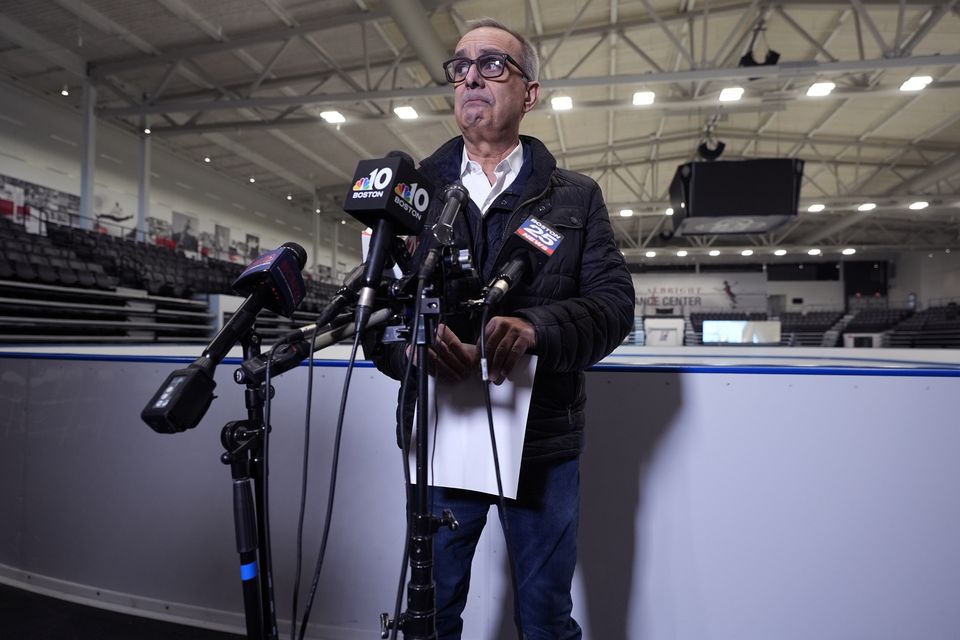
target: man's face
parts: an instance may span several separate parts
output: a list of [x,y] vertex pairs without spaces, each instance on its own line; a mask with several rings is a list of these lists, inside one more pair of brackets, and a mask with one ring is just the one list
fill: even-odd
[[[509,136],[515,136],[522,116],[535,106],[540,85],[535,82],[527,82],[518,68],[508,62],[504,74],[497,78],[488,79],[481,76],[475,64],[471,66],[465,80],[455,87],[455,116],[459,127],[466,137],[475,132],[484,138],[496,137],[501,132]],[[454,55],[474,59],[486,53],[506,53],[519,62],[521,58],[521,45],[512,35],[499,29],[484,27],[467,32],[458,44]]]

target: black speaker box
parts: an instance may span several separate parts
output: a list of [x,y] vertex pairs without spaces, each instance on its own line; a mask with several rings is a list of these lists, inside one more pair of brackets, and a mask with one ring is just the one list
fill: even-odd
[[797,215],[804,162],[798,159],[779,159],[691,162],[678,167],[670,186],[670,196],[674,211],[673,220],[674,230],[677,235],[707,235],[767,233],[786,223],[790,218]]

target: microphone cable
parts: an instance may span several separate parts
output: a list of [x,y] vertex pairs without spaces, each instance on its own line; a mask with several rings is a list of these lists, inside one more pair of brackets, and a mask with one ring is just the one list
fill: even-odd
[[[402,604],[410,553],[410,540],[412,532],[412,515],[411,508],[413,487],[409,466],[410,438],[406,428],[406,399],[413,368],[413,361],[415,356],[419,322],[422,314],[422,298],[425,286],[425,279],[421,278],[418,282],[416,291],[411,333],[409,344],[411,351],[406,364],[401,384],[401,389],[399,403],[399,428],[401,441],[402,463],[406,501],[405,507],[406,519],[406,528],[402,564],[395,602],[393,624],[391,630],[390,640],[397,640]],[[424,362],[417,365],[424,366]]]
[[273,635],[277,636],[273,582],[271,541],[269,511],[269,492],[268,488],[269,468],[269,442],[271,411],[271,395],[270,391],[271,371],[271,364],[275,352],[271,349],[268,355],[266,366],[264,387],[264,431],[262,439],[262,458],[261,501],[263,509],[263,517],[264,527],[262,545],[262,557],[266,578],[270,611],[263,613],[269,617],[272,627],[271,631]]
[[489,320],[490,306],[485,304],[481,316],[480,341],[481,368],[484,397],[497,486],[499,503],[507,549],[512,585],[514,593],[515,612],[517,625],[518,639],[523,640],[523,628],[519,598],[519,584],[516,573],[516,564],[511,539],[506,501],[503,491],[501,473],[492,410],[487,363],[485,328]]
[[322,568],[329,536],[336,489],[336,484],[344,418],[350,383],[362,334],[361,332],[355,332],[353,344],[346,371],[336,429],[330,475],[328,497],[320,546],[310,591],[305,607],[300,629],[299,639],[303,640],[317,589]]
[[[308,484],[308,473],[311,421],[315,351],[311,349],[309,357],[307,379],[307,393],[305,415],[301,490],[297,531],[295,579],[293,588],[291,626],[291,640],[295,640],[300,581],[302,573],[302,561],[303,535],[306,499]],[[308,339],[311,345],[315,344],[317,334],[319,330],[319,323],[315,323]]]

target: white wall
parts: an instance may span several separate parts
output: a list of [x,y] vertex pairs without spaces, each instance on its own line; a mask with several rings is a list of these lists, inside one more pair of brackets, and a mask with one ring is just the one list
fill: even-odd
[[[309,255],[309,263],[330,266],[333,221],[323,220],[320,229],[318,251],[313,251],[314,215],[218,173],[215,166],[204,165],[200,156],[191,162],[163,148],[163,140],[152,139],[152,173],[149,216],[169,220],[173,210],[198,217],[201,231],[213,233],[215,223],[230,227],[233,234],[250,233],[259,237],[261,247],[272,248],[288,241],[295,241],[305,246]],[[0,83],[0,173],[76,195],[80,194],[82,123],[78,110],[26,93],[10,84]],[[96,130],[96,150],[95,197],[103,199],[103,211],[108,211],[116,201],[126,214],[137,213],[140,137],[100,121]],[[340,233],[337,261],[349,268],[360,262],[360,234]],[[135,218],[124,225],[135,226]]]
[[921,306],[925,307],[943,298],[960,298],[960,254],[954,252],[949,254],[940,252],[913,252],[900,254],[895,260],[895,278],[891,279],[889,298],[893,301],[904,301],[909,293],[915,293]]
[[[784,310],[790,312],[797,312],[819,310],[839,310],[844,308],[844,289],[842,281],[767,281],[767,291],[770,296],[781,295],[785,296],[785,305]],[[791,301],[795,298],[799,298],[804,301],[800,304],[795,304]]]

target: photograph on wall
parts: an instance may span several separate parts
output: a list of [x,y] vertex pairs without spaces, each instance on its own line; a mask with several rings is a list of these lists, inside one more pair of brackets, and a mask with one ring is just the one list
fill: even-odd
[[72,194],[0,174],[0,215],[8,216],[19,224],[24,224],[28,231],[39,232],[39,221],[47,221],[65,225],[76,224],[80,208],[80,198]]
[[195,253],[199,251],[199,245],[198,234],[199,222],[197,217],[176,211],[173,211],[171,224],[172,230],[172,238],[175,249]]
[[231,229],[225,225],[215,224],[215,231],[213,243],[214,251],[214,256],[218,259],[225,260],[229,259]]
[[247,259],[253,261],[260,253],[260,241],[259,237],[250,234],[246,234]]

